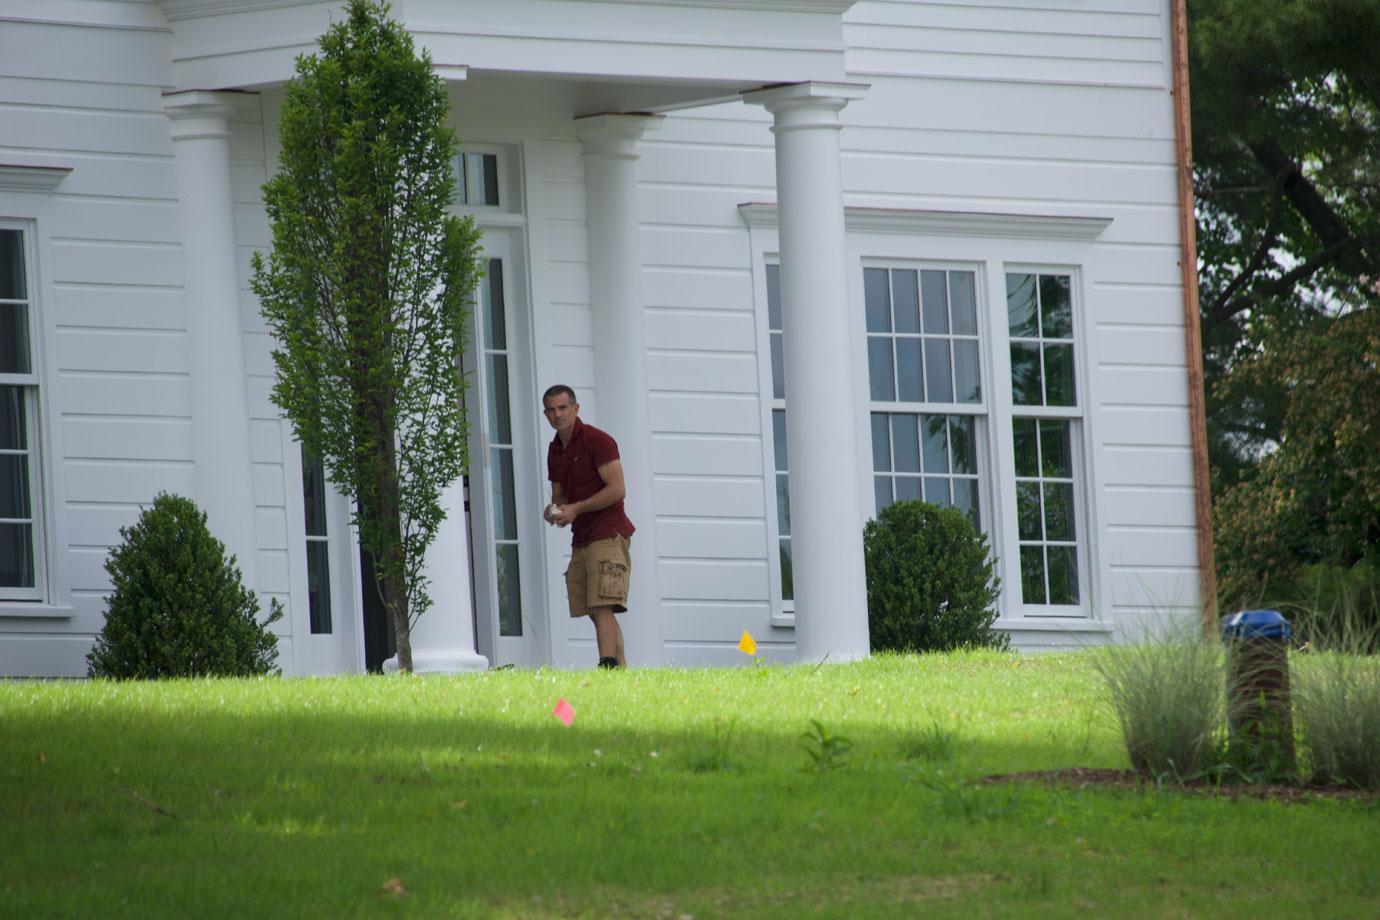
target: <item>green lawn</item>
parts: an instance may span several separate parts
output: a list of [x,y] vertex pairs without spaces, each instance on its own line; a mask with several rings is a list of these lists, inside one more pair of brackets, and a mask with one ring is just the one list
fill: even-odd
[[[978,653],[873,660],[847,665],[613,672],[508,671],[449,678],[280,679],[149,683],[0,682],[0,915],[19,917],[488,917],[641,916],[645,917],[1182,916],[1374,917],[1380,904],[1380,807],[1360,802],[1273,803],[1162,790],[1127,792],[968,782],[985,774],[1073,766],[1125,766],[1125,757],[1088,654],[1031,656]],[[813,719],[853,744],[827,772],[815,773],[801,737]],[[561,696],[576,708],[568,729],[550,711]]]

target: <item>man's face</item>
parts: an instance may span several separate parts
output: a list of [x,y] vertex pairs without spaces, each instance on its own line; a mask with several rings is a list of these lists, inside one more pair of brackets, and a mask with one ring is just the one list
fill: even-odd
[[578,403],[572,402],[569,395],[564,393],[560,393],[546,399],[544,403],[544,414],[551,426],[559,432],[567,431],[572,427],[578,415],[579,407]]

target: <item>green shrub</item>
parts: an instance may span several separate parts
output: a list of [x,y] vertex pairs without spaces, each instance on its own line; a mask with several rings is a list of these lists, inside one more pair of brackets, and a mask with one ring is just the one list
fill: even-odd
[[1321,565],[1304,565],[1288,583],[1280,587],[1278,598],[1265,605],[1279,609],[1293,623],[1293,633],[1297,643],[1307,643],[1314,648],[1369,653],[1380,651],[1380,560],[1363,560],[1350,567]]
[[1215,643],[1187,634],[1164,641],[1150,640],[1100,649],[1094,663],[1104,682],[1108,699],[1117,716],[1130,762],[1135,770],[1150,777],[1180,780],[1205,776],[1225,761],[1225,672],[1223,650]]
[[1327,652],[1321,654],[1295,656],[1294,693],[1294,712],[1314,783],[1348,785],[1366,789],[1380,789],[1380,658],[1341,652]]
[[899,501],[885,508],[863,530],[871,646],[874,651],[945,651],[963,647],[1008,648],[1009,635],[991,628],[997,616],[995,608],[999,586],[986,537],[976,533],[968,517],[961,510],[914,501]]
[[112,550],[106,564],[113,590],[108,599],[104,625],[87,659],[91,676],[117,678],[149,678],[203,676],[243,676],[269,673],[277,657],[277,639],[266,627],[284,614],[275,600],[265,624],[258,621],[259,604],[254,592],[243,586],[233,555],[227,560],[224,545],[213,537],[206,525],[206,515],[189,499],[161,492],[134,526],[120,529],[123,543]]

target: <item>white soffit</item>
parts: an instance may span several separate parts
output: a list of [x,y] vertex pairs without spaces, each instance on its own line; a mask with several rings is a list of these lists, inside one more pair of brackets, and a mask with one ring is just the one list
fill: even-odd
[[[687,98],[720,99],[766,85],[812,81],[836,82],[846,79],[842,16],[855,0],[460,0],[399,0],[392,12],[430,53],[439,73],[451,80],[472,73],[539,75],[545,79],[572,79],[666,87],[666,107],[686,104]],[[210,89],[262,87],[291,80],[295,56],[315,51],[317,37],[343,16],[343,0],[157,0],[173,27],[176,87]],[[649,107],[656,107],[657,97],[653,92]]]
[[[847,230],[865,232],[1028,239],[1088,241],[1097,238],[1113,220],[1108,217],[1077,215],[1042,215],[1013,213],[940,211],[936,210],[845,207],[845,222]],[[739,204],[740,215],[750,227],[775,228],[778,222],[777,204],[767,202]]]

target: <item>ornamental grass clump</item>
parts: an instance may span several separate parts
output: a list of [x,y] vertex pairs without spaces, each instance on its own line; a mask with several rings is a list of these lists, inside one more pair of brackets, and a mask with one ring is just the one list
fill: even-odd
[[959,510],[917,501],[899,501],[883,509],[863,530],[870,638],[872,651],[922,652],[974,648],[1007,649],[1010,636],[994,628],[999,585],[986,536],[976,532],[968,516]]
[[1295,720],[1309,764],[1313,783],[1343,785],[1366,789],[1380,789],[1380,657],[1341,652],[1324,652],[1298,657],[1294,678],[1294,706]]
[[1135,771],[1154,778],[1179,781],[1208,775],[1223,762],[1225,750],[1225,668],[1222,650],[1214,643],[1188,634],[1161,641],[1150,639],[1128,645],[1110,646],[1099,651],[1094,664],[1104,682],[1106,695],[1118,719],[1126,751]]
[[113,590],[107,601],[105,622],[87,659],[90,676],[123,679],[214,676],[246,676],[270,673],[277,657],[277,637],[266,627],[284,614],[276,600],[265,623],[258,622],[259,604],[254,592],[244,586],[233,556],[227,559],[224,545],[209,532],[205,514],[186,498],[161,492],[133,526],[120,529],[123,543],[112,550],[106,564]]

